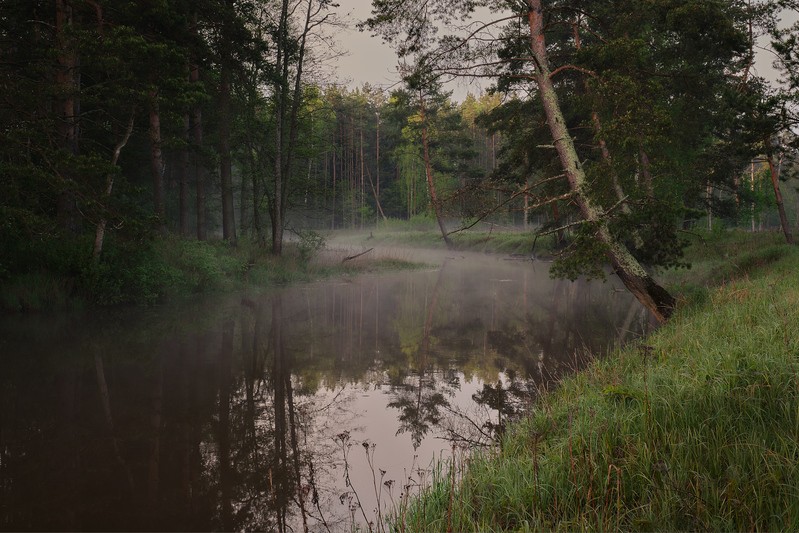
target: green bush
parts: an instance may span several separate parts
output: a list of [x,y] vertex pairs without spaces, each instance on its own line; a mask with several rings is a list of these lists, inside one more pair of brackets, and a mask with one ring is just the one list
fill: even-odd
[[112,305],[126,303],[150,305],[162,300],[180,280],[180,271],[173,266],[165,262],[152,243],[146,243],[136,246],[118,243],[108,243],[99,262],[91,265],[85,270],[83,278],[83,288],[92,301],[100,305]]
[[297,245],[300,259],[303,263],[307,263],[322,250],[325,248],[326,244],[325,238],[320,234],[311,230],[300,230],[298,233],[299,241]]

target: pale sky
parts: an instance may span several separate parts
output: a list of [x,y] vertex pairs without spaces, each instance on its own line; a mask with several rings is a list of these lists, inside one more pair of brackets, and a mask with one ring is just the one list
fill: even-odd
[[[337,32],[336,39],[341,49],[348,52],[345,56],[337,59],[333,66],[333,70],[339,82],[353,89],[367,83],[389,90],[398,83],[399,77],[397,73],[397,59],[392,49],[378,37],[373,37],[367,32],[359,32],[355,26],[358,21],[368,18],[371,12],[371,0],[338,0],[340,7],[338,11],[341,18],[346,19],[349,13],[350,29]],[[770,54],[760,51],[757,58],[754,72],[772,82],[776,80],[777,75],[771,65],[773,58]],[[468,92],[477,93],[481,90],[478,86],[467,86],[463,82],[451,84],[445,88],[453,92],[453,100],[462,100]],[[794,13],[792,19],[796,21],[796,14]],[[792,20],[785,20],[787,25]]]
[[339,12],[344,19],[348,13],[351,20],[349,30],[339,32],[336,37],[342,49],[348,51],[348,55],[337,60],[337,74],[342,83],[354,88],[366,82],[385,88],[397,83],[399,78],[396,72],[397,58],[393,50],[378,37],[373,37],[367,32],[360,32],[354,25],[359,21],[368,18],[371,12],[371,0],[337,0],[340,5]]
[[[348,51],[347,55],[336,60],[334,69],[341,83],[353,89],[366,83],[390,90],[400,81],[397,69],[398,60],[392,48],[384,43],[380,37],[372,37],[368,31],[361,32],[355,27],[356,23],[369,17],[371,13],[371,0],[338,0],[340,17],[344,19],[349,13],[350,28],[347,32],[343,30],[337,33],[336,38],[341,49]],[[481,89],[476,85],[468,85],[460,80],[444,86],[446,90],[453,91],[453,100],[462,101],[469,91],[476,95]]]

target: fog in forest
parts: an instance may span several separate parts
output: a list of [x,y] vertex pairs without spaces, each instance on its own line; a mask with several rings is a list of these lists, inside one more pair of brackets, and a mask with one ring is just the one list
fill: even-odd
[[419,489],[435,462],[462,455],[468,447],[489,445],[508,421],[522,414],[537,394],[565,372],[580,368],[589,352],[598,353],[640,334],[648,324],[640,305],[613,283],[551,281],[545,265],[501,256],[391,249],[379,253],[423,259],[431,265],[424,270],[315,283],[261,293],[247,293],[157,309],[59,317],[43,330],[43,317],[22,317],[3,323],[3,419],[2,522],[12,529],[275,529],[328,526],[342,528],[375,520],[378,500],[382,514],[399,505],[402,497]]
[[[0,21],[0,487],[0,530],[200,530],[379,531],[442,471],[497,443],[512,422],[534,411],[537,397],[589,363],[671,321],[681,306],[710,302],[704,278],[694,286],[675,281],[695,256],[729,258],[738,234],[759,242],[768,234],[792,245],[799,222],[799,7],[791,0],[694,0],[574,2],[567,0],[479,1],[243,0],[3,0]],[[782,254],[776,247],[731,265],[702,265],[697,276],[733,278]]]

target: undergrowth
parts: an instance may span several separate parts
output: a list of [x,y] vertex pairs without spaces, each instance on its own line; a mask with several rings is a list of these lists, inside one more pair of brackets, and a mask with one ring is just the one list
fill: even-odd
[[319,253],[324,247],[324,238],[313,232],[304,232],[296,242],[286,242],[282,256],[273,256],[268,249],[242,238],[235,247],[221,241],[194,241],[171,236],[133,243],[107,241],[99,262],[93,262],[90,257],[91,243],[86,239],[53,243],[43,243],[26,251],[26,263],[0,278],[0,309],[15,311],[54,310],[90,306],[105,306],[127,304],[150,305],[199,294],[234,290],[248,285],[262,287],[309,281],[330,276],[408,268],[413,264],[399,259],[385,258],[372,260],[368,258],[345,264],[320,260]]

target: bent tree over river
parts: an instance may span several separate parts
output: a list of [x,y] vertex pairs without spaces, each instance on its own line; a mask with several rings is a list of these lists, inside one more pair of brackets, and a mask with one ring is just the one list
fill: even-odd
[[488,444],[508,419],[523,411],[539,390],[607,348],[641,333],[649,320],[645,311],[614,278],[606,283],[550,280],[546,264],[448,251],[428,269],[318,282],[261,293],[209,298],[152,309],[129,309],[54,316],[7,316],[0,327],[0,528],[7,530],[286,530],[339,531],[378,522],[423,483],[430,465],[468,447]]

